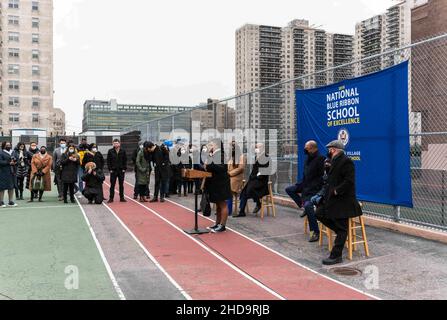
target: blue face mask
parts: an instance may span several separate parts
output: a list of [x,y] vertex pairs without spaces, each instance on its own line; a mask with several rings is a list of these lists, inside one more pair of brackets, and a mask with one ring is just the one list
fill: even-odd
[[64,149],[66,148],[66,144],[60,144],[60,146],[63,150]]

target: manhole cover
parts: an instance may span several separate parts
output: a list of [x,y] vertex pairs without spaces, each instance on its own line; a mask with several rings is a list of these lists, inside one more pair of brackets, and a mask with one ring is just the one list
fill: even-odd
[[337,268],[334,268],[330,270],[333,273],[342,276],[359,276],[363,273],[359,270],[354,268],[346,267],[341,267]]

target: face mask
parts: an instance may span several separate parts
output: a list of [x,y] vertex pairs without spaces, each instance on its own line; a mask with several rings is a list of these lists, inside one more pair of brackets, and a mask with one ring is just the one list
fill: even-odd
[[186,150],[181,150],[181,154],[185,154],[186,152]]
[[10,151],[11,149],[11,147],[10,146],[6,146],[5,149],[6,151]]
[[43,156],[46,152],[46,150],[40,150],[40,152]]
[[66,148],[66,144],[60,144],[60,146],[63,150],[64,149]]
[[260,149],[256,148],[255,151],[256,154],[259,154],[260,153]]
[[142,150],[144,146],[142,145],[140,145],[140,150]]
[[35,146],[31,146],[30,149],[34,151],[37,149]]
[[203,153],[206,153],[208,150],[205,146],[202,150]]
[[69,149],[69,153],[74,153],[74,149]]
[[92,151],[96,153],[97,152],[97,148],[92,148]]

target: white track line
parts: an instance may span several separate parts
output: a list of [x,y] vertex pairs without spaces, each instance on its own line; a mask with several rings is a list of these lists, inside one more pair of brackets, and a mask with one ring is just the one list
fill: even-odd
[[[229,261],[224,258],[213,251],[201,242],[192,236],[186,233],[180,228],[168,220],[152,209],[145,206],[139,202],[126,195],[124,196],[133,202],[134,202],[148,211],[149,211],[167,223],[178,231],[182,234],[195,242],[205,250],[211,254],[224,263],[232,269],[240,274],[244,277],[268,292],[277,298],[281,300],[285,300],[287,299],[276,292],[266,286],[259,281],[248,274],[242,271]],[[109,185],[108,182],[104,184]]]
[[[380,298],[346,284],[332,278],[326,275],[320,273],[280,253],[272,249],[257,241],[252,239],[245,235],[231,228],[227,227],[227,229],[232,231],[241,236],[262,247],[271,252],[276,254],[281,257],[303,268],[327,279],[343,286],[370,297],[377,300],[383,300]],[[194,213],[194,210],[191,209],[168,199],[164,199],[171,203],[179,206],[189,211]],[[201,214],[199,215],[210,221],[215,221],[210,218],[205,217]],[[134,186],[125,180],[125,183],[133,187]]]
[[140,241],[133,233],[109,206],[104,203],[103,204],[113,215],[122,226],[136,242],[148,257],[155,265],[168,279],[180,292],[187,300],[193,300],[180,285],[173,279],[159,263],[155,258],[154,256],[149,253],[149,252]]
[[77,198],[76,197],[76,202],[77,202],[80,208],[85,220],[89,230],[93,238],[100,255],[105,266],[108,274],[112,282],[112,284],[120,300],[126,300],[125,296],[120,287],[117,281],[105,256],[101,246],[96,236],[84,209]]

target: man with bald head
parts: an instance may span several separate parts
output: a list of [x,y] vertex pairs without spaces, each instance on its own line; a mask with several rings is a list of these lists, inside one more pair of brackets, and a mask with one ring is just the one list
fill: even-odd
[[287,194],[291,197],[300,208],[304,207],[304,211],[301,217],[307,216],[309,221],[310,237],[309,242],[315,242],[319,240],[319,229],[317,220],[315,215],[314,206],[311,201],[311,198],[320,191],[323,185],[324,165],[325,157],[319,153],[318,146],[315,141],[311,140],[305,144],[304,151],[306,158],[303,170],[303,180],[295,185],[289,186],[286,190]]

